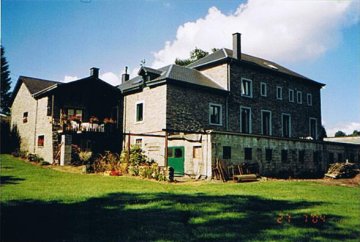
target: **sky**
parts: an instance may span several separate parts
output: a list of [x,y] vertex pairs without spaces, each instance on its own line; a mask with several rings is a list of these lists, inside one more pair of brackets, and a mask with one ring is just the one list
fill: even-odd
[[348,134],[360,129],[360,1],[334,0],[250,0],[246,1],[222,0],[72,0],[65,1],[54,0],[2,0],[1,9],[1,44],[5,49],[5,55],[10,67],[12,81],[14,86],[20,75],[65,82],[88,76],[90,67],[100,67],[100,77],[114,86],[121,83],[121,75],[127,65],[132,78],[136,74],[143,60],[146,66],[157,68],[173,63],[176,57],[187,58],[190,51],[196,47],[209,51],[213,48],[231,48],[232,34],[239,31],[242,35],[242,52],[273,61],[318,82],[327,84],[321,91],[322,103],[322,121],[329,136],[333,136],[336,131],[341,130]]

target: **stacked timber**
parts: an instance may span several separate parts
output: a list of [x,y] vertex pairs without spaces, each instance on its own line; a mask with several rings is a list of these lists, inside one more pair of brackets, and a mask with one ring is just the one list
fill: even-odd
[[333,163],[335,164],[331,164],[329,168],[327,173],[325,175],[326,177],[335,178],[351,178],[355,176],[355,175],[359,173],[359,170],[356,164],[352,163]]

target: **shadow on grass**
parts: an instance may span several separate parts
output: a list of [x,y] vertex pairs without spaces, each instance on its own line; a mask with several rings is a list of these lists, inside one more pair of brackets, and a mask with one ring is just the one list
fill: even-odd
[[129,193],[114,193],[104,197],[94,198],[79,203],[46,202],[33,200],[17,201],[2,204],[1,211],[1,241],[153,241],[157,240],[170,241],[239,241],[260,240],[264,241],[275,240],[289,240],[290,235],[294,241],[308,241],[315,237],[321,237],[326,241],[340,239],[346,235],[346,239],[357,238],[358,234],[350,228],[345,230],[338,227],[336,222],[342,218],[326,213],[327,218],[332,218],[325,222],[316,224],[306,223],[300,218],[289,223],[277,223],[278,215],[284,211],[294,211],[320,205],[320,203],[310,202],[291,202],[280,200],[266,200],[256,196],[237,196],[233,195],[219,196],[213,196],[202,194],[190,195],[186,194],[152,193],[133,194]]
[[0,186],[12,184],[13,185],[17,184],[21,181],[24,181],[25,179],[12,176],[0,176]]

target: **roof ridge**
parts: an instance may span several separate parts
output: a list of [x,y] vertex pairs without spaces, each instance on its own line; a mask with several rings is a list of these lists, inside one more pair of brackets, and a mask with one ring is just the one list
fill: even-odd
[[20,79],[25,78],[32,79],[40,81],[43,81],[57,83],[61,83],[60,81],[56,81],[45,79],[33,77],[20,75],[19,78]]

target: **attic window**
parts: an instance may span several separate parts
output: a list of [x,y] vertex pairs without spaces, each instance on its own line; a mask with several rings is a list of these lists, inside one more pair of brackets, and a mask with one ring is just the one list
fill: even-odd
[[272,69],[278,70],[278,67],[275,66],[269,63],[265,62],[263,64],[271,68]]

